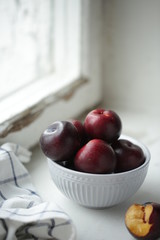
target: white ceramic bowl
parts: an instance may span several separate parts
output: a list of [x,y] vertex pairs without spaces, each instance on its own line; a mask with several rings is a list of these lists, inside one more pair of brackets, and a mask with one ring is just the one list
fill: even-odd
[[50,173],[54,183],[57,187],[66,197],[83,206],[93,208],[100,208],[109,207],[120,203],[128,199],[135,194],[142,184],[143,183],[147,173],[150,160],[150,153],[147,147],[143,144],[138,141],[137,140],[127,136],[123,136],[120,138],[124,138],[129,140],[141,147],[144,152],[146,159],[143,165],[133,170],[127,172],[111,174],[96,174],[84,173],[68,169],[56,163],[49,159],[48,160],[48,164]]

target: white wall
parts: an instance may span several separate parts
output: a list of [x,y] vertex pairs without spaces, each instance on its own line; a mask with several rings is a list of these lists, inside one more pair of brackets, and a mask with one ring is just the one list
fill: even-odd
[[160,35],[160,0],[106,0],[104,3],[104,31],[105,29],[104,40],[104,80],[105,84],[104,89],[104,105],[113,107],[128,110],[134,110],[138,112],[148,113],[152,113],[160,115]]

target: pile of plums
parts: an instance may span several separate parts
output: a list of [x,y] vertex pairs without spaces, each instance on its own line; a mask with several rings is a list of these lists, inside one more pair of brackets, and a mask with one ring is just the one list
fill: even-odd
[[99,109],[94,109],[87,114],[84,120],[84,123],[78,120],[56,121],[49,126],[47,128],[42,134],[40,138],[40,145],[44,154],[49,158],[65,167],[78,171],[97,174],[116,173],[128,171],[138,167],[144,163],[145,157],[141,148],[130,141],[120,138],[122,130],[122,123],[120,118],[117,113],[111,110]]

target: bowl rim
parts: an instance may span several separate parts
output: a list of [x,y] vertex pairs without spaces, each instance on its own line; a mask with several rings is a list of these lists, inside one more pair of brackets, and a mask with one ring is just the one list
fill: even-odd
[[82,172],[70,169],[63,166],[59,164],[51,159],[47,157],[48,162],[51,162],[52,164],[53,165],[57,167],[55,168],[65,171],[67,173],[73,174],[78,176],[89,177],[111,177],[125,176],[125,175],[139,171],[144,168],[148,165],[149,165],[150,159],[151,159],[151,155],[149,150],[147,146],[140,141],[134,138],[127,135],[122,134],[119,138],[120,139],[125,139],[131,141],[135,144],[141,147],[143,151],[146,158],[145,157],[145,162],[140,166],[134,169],[128,171],[116,173],[106,173],[98,174]]

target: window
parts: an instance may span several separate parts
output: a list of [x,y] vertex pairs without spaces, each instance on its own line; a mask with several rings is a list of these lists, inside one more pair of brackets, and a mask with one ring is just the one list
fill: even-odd
[[[10,60],[1,61],[8,69],[7,75],[12,87],[7,94],[4,89],[1,93],[0,111],[1,109],[0,124],[0,130],[1,142],[12,141],[20,143],[26,146],[32,146],[38,141],[40,134],[45,127],[53,121],[57,119],[66,119],[76,116],[86,109],[98,103],[101,99],[101,90],[102,86],[101,79],[101,15],[101,1],[62,0],[32,1],[17,1],[3,2],[1,11],[5,13],[0,18],[4,17],[7,30],[3,36],[3,40],[1,40],[0,51],[3,49],[8,53],[0,56]],[[11,37],[9,38],[11,43],[5,43],[5,39],[9,36],[10,32],[14,33],[16,37],[15,43]],[[7,11],[11,12],[10,16],[16,16],[14,22],[10,18],[11,23],[7,23]],[[0,75],[5,76],[5,71],[0,71]],[[3,80],[6,77],[2,77],[0,81],[3,86]],[[21,79],[25,80],[25,83],[21,83]],[[0,28],[3,32],[3,25]],[[5,84],[9,85],[6,80]]]
[[1,99],[23,87],[50,73],[54,71],[54,0],[38,1],[33,1],[30,0],[26,1],[0,1],[0,16],[1,20],[0,29],[0,57],[1,69],[0,74],[1,84],[0,93]]

